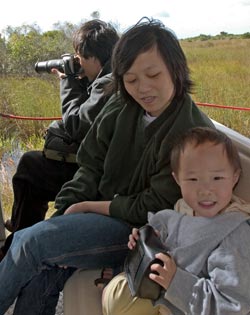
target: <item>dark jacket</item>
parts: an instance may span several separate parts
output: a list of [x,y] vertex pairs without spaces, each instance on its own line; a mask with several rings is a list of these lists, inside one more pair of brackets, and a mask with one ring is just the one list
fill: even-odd
[[212,122],[198,108],[187,94],[181,102],[173,101],[165,111],[150,124],[146,127],[143,119],[144,111],[138,104],[121,104],[120,100],[115,96],[111,98],[97,118],[93,126],[79,148],[77,160],[80,167],[73,179],[65,184],[57,196],[55,206],[58,210],[57,214],[63,213],[66,208],[77,202],[91,200],[112,200],[110,208],[110,215],[124,220],[136,225],[146,224],[148,211],[155,212],[167,208],[172,208],[174,204],[180,197],[180,191],[172,176],[170,166],[170,152],[176,136],[195,126],[213,126]]
[[45,155],[49,150],[60,151],[62,156],[64,151],[67,157],[67,153],[75,155],[83,138],[84,138],[94,120],[110,96],[110,93],[106,92],[105,85],[111,82],[110,63],[107,63],[98,76],[90,85],[85,78],[81,80],[75,79],[72,75],[60,80],[60,87],[62,110],[62,121],[55,121],[50,125],[45,138]]

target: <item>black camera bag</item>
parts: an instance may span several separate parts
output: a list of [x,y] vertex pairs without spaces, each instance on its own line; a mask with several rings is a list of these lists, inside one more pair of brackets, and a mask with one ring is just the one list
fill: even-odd
[[127,257],[125,261],[125,273],[132,296],[136,296],[142,298],[152,299],[154,300],[158,298],[160,294],[162,287],[158,284],[149,278],[149,273],[153,273],[150,269],[151,265],[155,263],[163,264],[161,260],[155,258],[155,254],[161,252],[166,253],[166,249],[162,243],[160,239],[156,234],[152,226],[146,225],[139,229],[139,233],[140,237],[137,241],[136,246],[134,250],[130,250]]

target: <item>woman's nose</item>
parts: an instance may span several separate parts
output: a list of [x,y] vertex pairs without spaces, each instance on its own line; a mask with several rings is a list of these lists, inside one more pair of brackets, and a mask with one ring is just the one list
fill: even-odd
[[143,80],[139,82],[138,85],[138,92],[143,93],[148,92],[150,90],[150,86],[147,82],[146,80]]

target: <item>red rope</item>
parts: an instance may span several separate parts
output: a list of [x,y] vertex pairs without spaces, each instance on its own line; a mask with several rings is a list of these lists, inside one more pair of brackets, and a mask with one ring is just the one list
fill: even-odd
[[[6,118],[14,119],[27,120],[60,120],[63,118],[59,117],[34,117],[24,116],[20,116],[9,114],[0,113],[0,116]],[[228,109],[235,110],[250,111],[250,108],[241,107],[231,106],[222,105],[206,103],[197,102],[195,103],[199,106],[202,106],[218,108]]]
[[36,117],[22,116],[18,116],[10,114],[6,114],[0,113],[0,116],[6,118],[14,119],[27,120],[60,120],[63,118],[59,117]]
[[238,110],[249,111],[250,109],[250,108],[240,107],[232,106],[220,105],[216,104],[204,103],[197,102],[195,103],[199,106],[205,106],[210,107],[221,108],[234,110]]

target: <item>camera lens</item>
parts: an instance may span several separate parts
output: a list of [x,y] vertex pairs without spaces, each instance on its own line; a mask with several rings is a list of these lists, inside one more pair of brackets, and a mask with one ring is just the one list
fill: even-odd
[[56,59],[54,60],[45,61],[37,62],[35,65],[35,70],[37,73],[48,72],[46,73],[51,73],[51,69],[54,68],[62,72],[64,72],[64,63],[62,59]]

